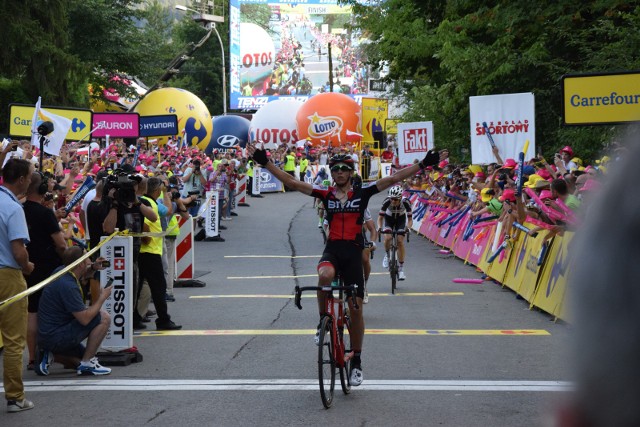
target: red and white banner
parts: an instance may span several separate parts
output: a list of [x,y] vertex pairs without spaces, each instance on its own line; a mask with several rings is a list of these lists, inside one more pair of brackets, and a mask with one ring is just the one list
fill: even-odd
[[178,217],[179,227],[179,232],[175,246],[175,268],[176,278],[170,278],[170,280],[189,280],[194,278],[194,244],[193,221],[192,217],[186,218]]
[[484,164],[496,162],[491,146],[482,123],[486,123],[496,145],[503,160],[508,158],[517,159],[519,153],[523,148],[526,140],[531,141],[524,159],[529,159],[535,156],[536,151],[535,138],[535,105],[533,92],[512,94],[469,97],[472,164]]
[[432,122],[413,122],[411,123],[399,123],[397,127],[398,131],[397,135],[399,162],[403,165],[410,164],[417,160],[422,160],[425,156],[427,151],[434,148],[434,131]]

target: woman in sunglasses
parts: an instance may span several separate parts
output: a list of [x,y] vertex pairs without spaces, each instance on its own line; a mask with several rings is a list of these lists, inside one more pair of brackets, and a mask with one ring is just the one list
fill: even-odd
[[[247,144],[248,153],[259,164],[290,188],[319,199],[323,203],[330,231],[325,249],[318,265],[318,287],[329,287],[334,278],[337,267],[341,270],[344,283],[357,285],[357,296],[358,307],[357,311],[350,300],[349,305],[351,320],[351,344],[355,354],[351,364],[350,383],[354,386],[359,386],[363,379],[361,363],[361,355],[364,332],[363,309],[364,285],[362,255],[364,240],[362,233],[363,218],[370,198],[375,194],[388,188],[394,184],[412,176],[422,169],[435,165],[448,157],[448,152],[444,150],[440,152],[429,150],[423,160],[394,174],[367,185],[359,186],[352,186],[354,170],[354,161],[349,155],[341,154],[335,155],[330,159],[329,166],[334,186],[322,187],[299,181],[274,165],[267,156],[264,148],[258,148],[253,144]],[[325,308],[324,293],[318,292],[318,303],[321,319]],[[316,344],[319,340],[319,331],[316,331]]]

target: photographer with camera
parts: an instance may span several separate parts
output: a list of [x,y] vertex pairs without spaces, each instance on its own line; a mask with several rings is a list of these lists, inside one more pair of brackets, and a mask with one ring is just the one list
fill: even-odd
[[[35,267],[31,274],[26,277],[28,288],[36,285],[50,276],[55,269],[62,263],[61,257],[67,247],[63,233],[53,210],[42,205],[49,188],[49,178],[36,170],[32,175],[30,184],[27,190],[26,197],[23,207],[29,230],[30,242],[26,245],[30,260],[34,263]],[[29,356],[29,364],[28,369],[33,369],[35,356],[38,322],[38,306],[42,291],[38,291],[28,296],[28,314],[27,345]]]
[[[105,180],[100,207],[96,218],[91,218],[91,209],[89,222],[97,221],[102,223],[102,236],[110,235],[117,228],[122,231],[127,230],[134,233],[141,233],[143,229],[144,218],[153,221],[158,220],[158,214],[146,200],[139,199],[136,194],[141,177],[134,175],[129,175],[122,170],[116,170],[112,175],[108,176]],[[142,243],[140,237],[133,237],[133,258],[134,274],[133,307],[137,307],[137,302],[140,290],[138,278],[138,261]],[[134,329],[142,329],[145,325],[141,322],[142,316],[134,309]],[[94,236],[92,232],[92,241]]]
[[[201,164],[200,160],[196,159],[191,162],[191,166],[186,169],[182,177],[182,181],[184,185],[182,192],[183,199],[193,195],[202,196],[206,182],[206,178],[201,168]],[[195,205],[189,208],[189,212],[193,217],[197,216],[199,208],[200,202],[197,202]]]

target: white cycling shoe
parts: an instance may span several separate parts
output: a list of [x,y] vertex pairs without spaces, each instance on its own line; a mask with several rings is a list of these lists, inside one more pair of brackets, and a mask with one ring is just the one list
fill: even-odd
[[363,304],[368,304],[369,300],[368,291],[365,289],[363,300]]
[[386,269],[387,268],[389,267],[389,262],[388,257],[389,256],[385,255],[382,261],[382,267]]
[[398,274],[398,280],[402,281],[406,279],[406,275],[405,275],[404,271],[399,271]]
[[361,385],[363,381],[363,373],[361,368],[353,368],[351,371],[350,377],[349,381],[351,386],[357,387]]

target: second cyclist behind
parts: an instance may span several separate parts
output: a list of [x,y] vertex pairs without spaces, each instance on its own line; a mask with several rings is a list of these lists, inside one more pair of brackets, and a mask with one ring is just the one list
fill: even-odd
[[[384,200],[379,213],[378,222],[378,228],[383,231],[385,255],[382,262],[384,268],[389,268],[389,251],[391,246],[392,234],[385,234],[394,231],[403,231],[412,227],[412,212],[411,203],[406,199],[402,197],[403,189],[397,185],[390,188],[388,192],[388,197]],[[397,234],[397,258],[399,263],[398,276],[398,280],[405,280],[406,276],[404,270],[405,255],[404,234]]]

